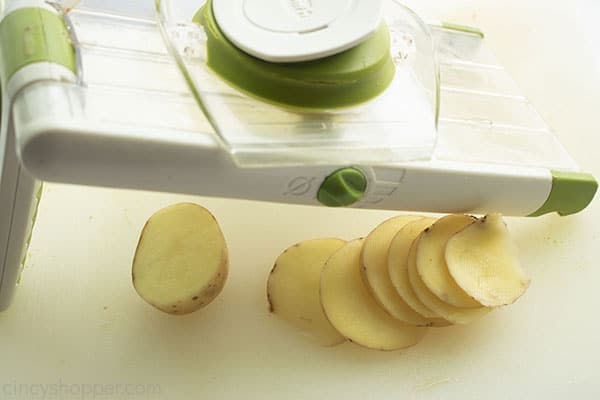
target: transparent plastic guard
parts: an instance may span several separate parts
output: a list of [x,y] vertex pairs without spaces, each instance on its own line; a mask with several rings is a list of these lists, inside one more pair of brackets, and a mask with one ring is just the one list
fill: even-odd
[[438,73],[434,55],[433,41],[427,28],[416,15],[394,1],[386,1],[384,13],[390,33],[391,45],[390,49],[396,70],[392,83],[381,95],[366,103],[345,109],[300,111],[274,105],[250,97],[232,88],[211,71],[206,63],[206,36],[202,27],[191,21],[204,1],[157,0],[156,4],[159,23],[168,48],[185,77],[198,104],[213,127],[219,141],[239,166],[253,166],[335,164],[386,164],[393,162],[431,159],[436,141],[436,123],[438,104]]
[[432,159],[455,162],[540,167],[562,170],[579,170],[576,164],[505,69],[501,66],[492,51],[485,44],[482,33],[465,28],[437,24],[430,25],[440,72],[440,103],[437,144]]
[[[68,101],[49,101],[47,107],[27,109],[30,113],[47,113],[64,116],[64,120],[80,120],[87,126],[96,127],[106,140],[123,140],[127,142],[150,139],[213,144],[216,134],[205,117],[190,84],[185,81],[175,59],[167,49],[155,17],[153,2],[107,2],[103,0],[81,0],[80,4],[64,4],[81,62],[78,74],[83,80],[76,84],[61,82],[42,82],[32,85],[31,89],[51,93],[50,99],[67,96]],[[437,24],[426,27],[431,34],[440,75],[439,96],[439,114],[435,146],[422,153],[424,158],[430,157],[432,166],[457,163],[472,164],[475,171],[480,164],[493,164],[508,167],[541,167],[562,170],[578,170],[576,164],[486,45],[482,35]],[[209,73],[214,84],[245,106],[258,111],[240,116],[229,110],[218,118],[221,125],[228,125],[227,116],[234,116],[238,125],[245,118],[265,119],[259,110],[272,110],[276,116],[290,118],[282,127],[305,127],[307,132],[295,146],[289,142],[276,142],[269,148],[269,140],[259,136],[250,144],[262,141],[262,145],[231,147],[225,139],[219,139],[224,149],[232,154],[241,166],[274,167],[296,163],[302,165],[331,163],[352,164],[345,160],[361,160],[355,164],[369,165],[408,160],[416,151],[404,142],[388,149],[385,143],[377,142],[379,131],[363,129],[357,141],[337,142],[322,131],[331,132],[333,124],[360,114],[363,110],[348,110],[316,116],[307,116],[287,111],[245,98]],[[433,81],[434,64],[427,56],[410,58],[406,68],[422,82]],[[199,8],[198,2],[178,0],[178,10],[190,20]],[[208,91],[201,94],[218,105],[225,96]],[[187,21],[181,27],[194,34],[203,32]],[[411,49],[410,40],[394,43],[396,49]],[[424,95],[433,105],[436,94],[424,89]],[[382,126],[380,119],[362,123],[370,127]],[[198,58],[189,57],[188,62],[203,65]],[[321,129],[306,129],[310,121]],[[35,120],[34,116],[22,113],[26,120]],[[72,135],[90,135],[86,132],[73,131]],[[388,2],[385,7],[398,8],[394,2]],[[285,138],[290,132],[284,131],[277,139]],[[394,109],[403,109],[401,100]],[[402,131],[392,139],[402,138]],[[353,126],[358,130],[360,123],[356,121]],[[211,112],[208,116],[214,119],[217,115]],[[402,52],[419,56],[418,47],[416,53]],[[273,135],[280,132],[272,128]],[[221,129],[226,134],[233,132]]]

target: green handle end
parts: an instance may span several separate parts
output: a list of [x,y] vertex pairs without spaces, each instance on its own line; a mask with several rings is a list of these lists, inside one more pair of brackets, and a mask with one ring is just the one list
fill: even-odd
[[545,203],[536,211],[528,216],[538,216],[550,213],[555,212],[562,216],[574,214],[583,210],[590,204],[594,197],[598,188],[598,184],[594,177],[590,174],[585,173],[557,171],[552,170],[552,186],[551,191]]

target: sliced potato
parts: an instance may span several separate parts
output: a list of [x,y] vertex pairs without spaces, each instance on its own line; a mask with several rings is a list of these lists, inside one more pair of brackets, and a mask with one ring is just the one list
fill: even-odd
[[320,297],[320,278],[325,263],[329,257],[347,242],[343,240],[332,238],[306,240],[285,250],[277,259],[269,276],[267,286],[267,295],[271,312],[317,340],[321,344],[328,346],[343,343],[345,339],[331,324],[327,319],[321,306]]
[[444,217],[435,222],[431,227],[424,231],[420,238],[416,255],[416,268],[419,274],[420,279],[431,292],[444,302],[452,306],[462,308],[477,308],[482,305],[470,296],[454,281],[449,272],[445,260],[445,247],[448,240],[451,236],[468,225],[472,224],[477,219],[471,216],[460,214],[452,214]]
[[198,205],[190,203],[180,203],[162,209],[149,218],[141,233],[132,266],[132,279],[135,290],[148,303],[160,310],[172,314],[187,314],[206,306],[221,292],[228,274],[228,252],[225,240],[217,221],[209,211]]
[[349,242],[332,255],[326,263],[322,273],[320,290],[322,306],[328,319],[337,330],[348,339],[364,347],[382,350],[393,350],[405,348],[414,345],[420,341],[426,332],[427,328],[413,326],[400,321],[392,317],[382,309],[372,296],[361,276],[360,267],[360,254],[364,239],[356,239]]
[[362,248],[361,257],[361,272],[376,301],[392,316],[400,320],[413,325],[424,326],[429,325],[428,320],[415,311],[399,296],[390,279],[388,268],[388,250],[391,240],[400,229],[408,223],[423,218],[416,216],[396,216],[385,221],[372,230],[366,238]]
[[473,224],[460,231],[449,239],[445,251],[445,259],[449,272],[458,285],[467,293],[482,304],[491,307],[507,305],[513,303],[526,291],[530,282],[521,267],[518,258],[518,249],[512,240],[505,224],[500,214],[490,214]]
[[399,296],[416,312],[420,315],[427,321],[427,325],[439,327],[449,325],[448,321],[442,319],[421,302],[414,292],[410,284],[408,273],[408,260],[410,248],[413,242],[420,233],[436,221],[432,218],[422,218],[422,219],[410,222],[400,229],[397,234],[393,237],[388,250],[388,270],[391,282]]
[[414,241],[409,252],[408,263],[408,270],[409,280],[412,288],[419,299],[428,309],[432,310],[435,314],[448,321],[455,324],[467,324],[481,317],[490,311],[489,308],[481,306],[477,308],[460,308],[449,305],[438,298],[435,294],[431,292],[421,279],[416,266],[416,261],[418,257],[417,251],[419,248],[419,242],[424,233],[422,233]]

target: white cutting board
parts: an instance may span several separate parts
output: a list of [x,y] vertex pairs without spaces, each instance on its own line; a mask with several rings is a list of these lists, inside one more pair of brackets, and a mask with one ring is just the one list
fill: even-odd
[[[268,314],[265,293],[266,276],[279,252],[299,240],[333,235],[348,239],[361,236],[393,213],[304,207],[47,184],[23,278],[12,307],[0,315],[0,399],[236,399],[532,399],[600,399],[600,318],[600,265],[597,260],[600,235],[600,211],[598,199],[583,213],[563,219],[553,215],[534,219],[508,219],[509,225],[521,249],[522,262],[533,280],[530,290],[514,305],[495,312],[470,326],[432,329],[422,343],[408,350],[388,353],[366,350],[350,344],[328,349],[317,346]],[[596,116],[600,107],[600,28],[600,3],[593,0],[571,2],[525,1],[419,1],[406,2],[424,16],[479,26],[487,33],[489,43],[575,159],[586,169],[600,178],[599,135]],[[139,233],[147,217],[164,205],[191,200],[204,205],[215,214],[227,238],[231,257],[230,277],[222,294],[207,308],[184,318],[165,315],[145,304],[132,289],[129,269]]]

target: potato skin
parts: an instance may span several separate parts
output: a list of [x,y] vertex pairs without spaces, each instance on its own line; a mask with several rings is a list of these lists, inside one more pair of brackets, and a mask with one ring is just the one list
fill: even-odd
[[[198,310],[206,306],[214,300],[221,292],[227,280],[229,271],[229,262],[228,249],[224,237],[216,219],[208,210],[203,207],[193,203],[179,203],[164,208],[152,215],[146,222],[142,230],[135,252],[132,264],[132,273],[131,277],[134,289],[142,299],[155,308],[166,313],[173,315],[186,315]],[[160,302],[153,300],[150,292],[146,289],[140,286],[138,277],[135,272],[140,273],[140,249],[148,233],[154,218],[159,215],[183,209],[183,208],[201,212],[204,219],[204,223],[210,225],[217,239],[218,244],[221,245],[221,253],[219,257],[219,264],[214,273],[204,285],[198,288],[187,295],[182,293],[181,295],[175,294],[170,298],[168,302]],[[202,257],[199,253],[196,257]]]

